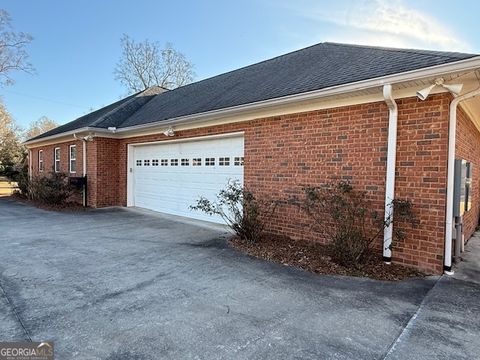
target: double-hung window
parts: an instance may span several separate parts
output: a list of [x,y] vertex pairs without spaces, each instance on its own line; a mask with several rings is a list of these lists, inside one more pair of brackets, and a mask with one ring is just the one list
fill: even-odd
[[72,173],[76,173],[76,145],[70,145],[69,150],[69,172]]
[[44,170],[44,163],[43,154],[43,150],[39,150],[38,153],[38,168],[40,172],[43,172]]
[[54,171],[56,172],[60,172],[60,148],[58,147],[54,149]]

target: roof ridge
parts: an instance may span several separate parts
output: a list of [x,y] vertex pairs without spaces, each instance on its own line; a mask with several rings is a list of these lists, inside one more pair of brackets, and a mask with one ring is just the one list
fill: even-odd
[[342,43],[332,42],[326,42],[323,44],[329,45],[347,47],[355,47],[360,48],[381,50],[388,51],[404,53],[414,53],[420,55],[438,56],[453,59],[457,58],[457,56],[451,56],[451,54],[464,55],[478,56],[477,54],[457,52],[436,50],[427,50],[411,48],[401,48],[382,46],[377,46],[357,44]]
[[256,66],[260,64],[266,63],[277,59],[283,57],[296,53],[301,52],[307,49],[320,45],[327,44],[327,42],[322,42],[313,44],[303,48],[295,50],[270,58],[253,63],[231,70],[194,82],[169,90],[169,92],[173,92],[178,89],[181,89],[195,85],[203,82],[209,80],[232,73],[249,68],[250,67]]

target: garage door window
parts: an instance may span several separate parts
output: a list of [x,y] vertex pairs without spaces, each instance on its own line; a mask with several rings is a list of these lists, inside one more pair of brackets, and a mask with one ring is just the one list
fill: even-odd
[[150,166],[150,161],[151,160],[148,159],[144,160],[144,166]]
[[153,159],[152,162],[152,166],[159,166],[159,160],[157,159]]
[[194,158],[192,161],[192,166],[201,166],[202,164],[202,159],[200,158]]
[[181,159],[181,166],[189,166],[189,159]]
[[170,165],[173,166],[178,166],[178,159],[171,159],[170,161]]
[[168,166],[168,159],[161,159],[161,166]]
[[142,166],[142,160],[136,160],[136,165],[138,166]]
[[234,165],[237,166],[243,166],[244,164],[244,157],[235,157],[234,160]]
[[215,166],[215,158],[205,158],[205,166]]
[[228,157],[220,157],[219,160],[219,165],[222,166],[229,166],[230,164],[230,158]]

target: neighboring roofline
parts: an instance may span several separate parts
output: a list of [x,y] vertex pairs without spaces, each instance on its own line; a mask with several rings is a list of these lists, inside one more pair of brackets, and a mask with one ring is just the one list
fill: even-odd
[[[202,121],[208,118],[212,118],[230,116],[237,113],[252,111],[271,106],[288,105],[296,102],[319,99],[325,97],[338,95],[356,91],[360,91],[389,84],[404,82],[425,78],[440,76],[452,73],[476,70],[480,68],[480,56],[474,56],[474,57],[466,59],[400,73],[343,84],[303,93],[296,94],[240,105],[199,113],[184,116],[116,129],[115,133],[116,137],[125,133],[144,130],[152,128],[169,126],[175,124]],[[112,132],[102,128],[86,127],[71,131],[62,133],[26,142],[24,144],[29,145],[38,143],[60,137],[82,132],[94,131],[97,133],[103,133],[113,135]]]

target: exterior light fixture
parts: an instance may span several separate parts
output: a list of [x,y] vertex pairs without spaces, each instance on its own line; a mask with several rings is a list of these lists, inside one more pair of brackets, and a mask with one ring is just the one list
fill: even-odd
[[439,86],[440,86],[446,89],[455,96],[458,96],[462,90],[463,84],[444,84],[444,79],[442,78],[437,78],[433,84],[421,90],[416,92],[416,96],[421,100],[423,101],[427,99],[430,93],[434,87]]
[[164,135],[169,137],[173,137],[175,134],[175,133],[172,127],[170,127],[162,133],[164,134]]

